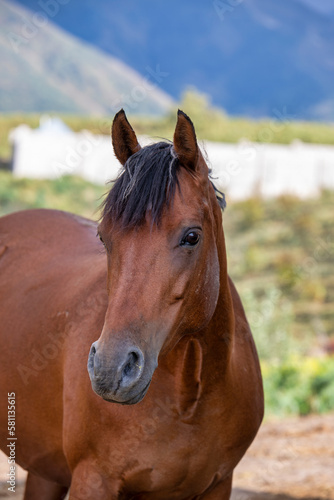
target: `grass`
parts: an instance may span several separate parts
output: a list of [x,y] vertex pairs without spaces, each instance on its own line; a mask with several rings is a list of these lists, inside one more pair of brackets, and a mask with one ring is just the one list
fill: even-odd
[[[334,279],[333,275],[334,255],[334,233],[333,216],[334,192],[324,191],[320,198],[304,200],[286,196],[273,200],[251,199],[243,202],[229,203],[224,214],[224,228],[227,247],[229,272],[239,291],[255,338],[263,369],[267,414],[304,414],[334,409],[334,356],[323,356],[324,349],[334,334]],[[46,207],[65,210],[96,219],[99,215],[98,207],[107,188],[95,185],[76,177],[63,177],[52,181],[19,179],[6,172],[0,171],[0,215],[27,208],[39,208]]]
[[334,260],[334,227],[332,223],[332,208],[334,201],[334,193],[325,191],[320,198],[305,200],[284,196],[275,200],[263,201],[259,199],[253,199],[228,206],[224,218],[227,243],[229,267],[232,277],[236,282],[251,317],[259,318],[259,329],[273,335],[277,329],[285,329],[289,334],[289,338],[297,338],[304,351],[314,338],[326,344],[328,334],[333,335],[334,313],[332,306],[334,295],[334,281],[332,275]]
[[324,413],[334,409],[334,361],[333,357],[321,358],[299,356],[294,354],[281,363],[270,363],[267,361],[262,361],[262,371],[264,383],[266,414],[279,416],[294,415],[298,415],[303,416],[312,413]]
[[103,194],[107,191],[106,187],[95,185],[88,182],[78,177],[70,177],[66,176],[58,178],[52,181],[44,180],[37,180],[22,178],[14,178],[10,172],[0,171],[0,215],[4,215],[19,210],[35,208],[50,208],[68,211],[82,215],[91,218],[98,219],[99,215],[99,206],[102,200]]

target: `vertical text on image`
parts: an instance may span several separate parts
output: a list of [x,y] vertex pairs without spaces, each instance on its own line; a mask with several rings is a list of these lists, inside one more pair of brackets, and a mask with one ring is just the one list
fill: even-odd
[[15,493],[16,481],[16,443],[17,439],[16,435],[16,405],[15,392],[9,392],[8,395],[8,436],[7,438],[8,442],[7,446],[8,450],[8,458],[9,470],[7,474],[8,478],[7,482],[8,486],[8,490]]

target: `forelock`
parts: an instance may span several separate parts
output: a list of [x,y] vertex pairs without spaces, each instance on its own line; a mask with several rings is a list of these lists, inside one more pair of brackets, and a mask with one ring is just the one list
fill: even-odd
[[[107,217],[119,224],[125,229],[143,224],[149,212],[152,224],[160,224],[161,219],[164,208],[169,206],[173,200],[176,188],[180,189],[178,178],[178,173],[180,169],[180,163],[173,146],[172,142],[159,142],[143,148],[128,158],[113,186],[102,205],[102,218]],[[226,205],[224,195],[213,184],[219,204],[223,210]]]
[[160,224],[163,208],[171,202],[178,184],[177,173],[179,169],[179,161],[175,153],[172,143],[166,142],[160,142],[145,147],[129,157],[103,204],[102,217],[109,216],[115,221],[121,223],[123,227],[132,227],[143,223],[149,211],[153,223]]

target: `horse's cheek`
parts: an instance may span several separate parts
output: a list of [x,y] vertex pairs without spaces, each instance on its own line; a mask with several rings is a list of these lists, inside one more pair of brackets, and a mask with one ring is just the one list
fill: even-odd
[[207,305],[206,316],[211,319],[215,311],[217,305],[220,289],[220,269],[217,251],[215,248],[212,253],[210,266],[209,264],[207,268],[206,278],[206,282],[204,285],[206,291],[207,289]]
[[220,281],[219,277],[220,273],[219,262],[217,252],[215,249],[206,258],[206,266],[205,271],[202,275],[195,292],[197,295],[196,303],[198,304],[197,313],[197,321],[201,323],[204,326],[211,320],[216,308],[218,300],[220,287]]

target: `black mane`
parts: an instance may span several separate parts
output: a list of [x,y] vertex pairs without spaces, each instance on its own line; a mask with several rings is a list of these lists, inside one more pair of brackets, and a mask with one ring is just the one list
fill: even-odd
[[[149,210],[153,224],[159,224],[164,206],[169,206],[174,196],[176,187],[180,188],[178,178],[178,172],[180,168],[180,163],[174,151],[173,144],[168,142],[159,142],[143,148],[129,158],[103,203],[102,217],[109,216],[116,221],[120,221],[123,227],[132,227],[142,224]],[[213,186],[216,192],[218,201],[223,210],[226,206],[224,194],[219,191]]]

